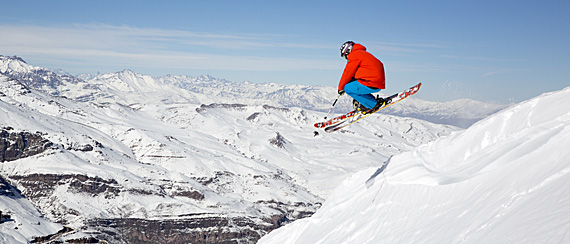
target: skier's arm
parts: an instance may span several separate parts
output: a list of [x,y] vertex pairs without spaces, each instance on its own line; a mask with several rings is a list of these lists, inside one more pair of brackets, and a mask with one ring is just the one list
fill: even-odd
[[338,90],[339,91],[340,91],[344,90],[344,86],[350,82],[351,81],[352,81],[357,69],[358,69],[359,64],[358,60],[353,59],[349,59],[345,67],[339,83]]

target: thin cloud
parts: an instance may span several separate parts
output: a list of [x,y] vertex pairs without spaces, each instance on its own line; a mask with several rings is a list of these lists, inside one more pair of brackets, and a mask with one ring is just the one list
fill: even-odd
[[74,66],[82,65],[86,66],[109,66],[115,63],[118,69],[123,69],[125,65],[157,69],[161,66],[171,69],[175,67],[186,67],[196,70],[257,70],[268,71],[275,70],[279,71],[288,70],[326,69],[333,70],[339,69],[337,63],[331,60],[310,58],[295,58],[292,52],[300,52],[299,49],[323,49],[322,45],[309,45],[302,43],[284,42],[274,35],[252,34],[234,35],[207,33],[201,33],[186,31],[93,24],[91,25],[47,26],[16,26],[0,25],[0,33],[6,34],[0,40],[0,52],[5,55],[18,55],[27,58],[32,57],[45,60],[72,60],[77,61]]
[[150,28],[141,28],[125,26],[116,26],[101,24],[81,25],[77,24],[63,27],[27,26],[0,25],[0,32],[8,34],[0,40],[3,44],[10,45],[21,43],[29,45],[44,45],[90,47],[93,48],[119,47],[135,45],[139,45],[144,46],[158,43],[181,44],[203,46],[210,46],[225,49],[236,49],[266,47],[295,48],[326,48],[319,44],[294,43],[282,42],[283,36],[271,34],[251,34],[247,33],[239,35],[235,35],[204,33],[176,30],[170,30]]

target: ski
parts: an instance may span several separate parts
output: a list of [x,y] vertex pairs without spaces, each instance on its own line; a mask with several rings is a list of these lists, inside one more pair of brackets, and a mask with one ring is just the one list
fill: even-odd
[[361,113],[360,111],[352,111],[345,114],[338,116],[326,121],[322,122],[318,122],[313,125],[317,128],[323,128],[339,123],[357,115]]
[[[325,123],[331,122],[330,125],[325,125],[325,132],[331,133],[332,132],[337,131],[357,122],[358,121],[368,116],[386,108],[414,94],[418,92],[421,86],[421,83],[418,84],[404,91],[385,98],[385,99],[390,102],[376,110],[365,113],[363,113],[360,111],[353,111],[341,116],[332,119],[328,121],[324,122]],[[318,123],[314,125],[316,127]],[[322,128],[321,126],[317,128]]]

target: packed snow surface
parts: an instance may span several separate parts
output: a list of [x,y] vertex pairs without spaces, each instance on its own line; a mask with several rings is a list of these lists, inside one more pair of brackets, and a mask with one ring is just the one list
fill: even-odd
[[339,185],[313,217],[300,220],[279,229],[262,238],[258,243],[486,243],[570,243],[570,112],[570,87],[560,91],[546,94],[514,106],[475,124],[466,130],[455,132],[448,136],[395,156],[373,168],[356,173]]

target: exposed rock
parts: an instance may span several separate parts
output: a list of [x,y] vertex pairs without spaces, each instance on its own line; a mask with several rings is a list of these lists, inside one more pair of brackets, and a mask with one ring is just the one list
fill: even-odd
[[100,234],[96,237],[115,243],[117,242],[134,243],[192,243],[196,244],[205,243],[255,243],[262,235],[273,229],[271,223],[257,224],[248,218],[210,217],[194,217],[190,218],[163,220],[158,220],[131,218],[113,219],[98,219],[89,221],[88,225],[92,228],[99,230]]
[[261,115],[263,114],[259,112],[256,112],[252,114],[245,119],[248,121],[253,121],[258,118],[259,118],[260,114]]
[[91,177],[83,175],[61,174],[31,174],[22,176],[18,175],[10,176],[11,179],[16,181],[24,188],[23,193],[25,196],[32,200],[42,197],[50,196],[53,192],[56,186],[67,184],[69,185],[69,189],[78,193],[88,193],[94,196],[95,195],[104,194],[108,197],[112,197],[117,196],[120,191],[117,181],[113,179],[106,180],[96,176],[95,177]]
[[16,196],[20,194],[18,190],[14,187],[1,176],[0,177],[0,196],[16,197]]
[[203,194],[198,191],[177,191],[179,192],[174,192],[170,195],[175,196],[179,196],[186,197],[197,200],[199,201],[204,200],[205,197],[204,194]]
[[216,108],[231,109],[242,110],[246,108],[248,106],[244,104],[227,104],[211,103],[213,104],[204,105],[206,104],[201,104],[200,108],[197,108],[196,111],[200,113],[205,111],[208,109]]
[[266,105],[261,106],[265,109],[269,109],[274,110],[285,112],[289,112],[292,111],[288,108],[284,108],[278,107],[267,105]]
[[29,132],[13,132],[7,127],[0,130],[0,162],[12,161],[24,158],[42,153],[46,150],[53,147],[53,143],[46,139],[42,137],[41,133],[37,133],[33,134]]
[[70,232],[74,230],[73,229],[68,227],[65,227],[56,233],[50,235],[39,237],[34,237],[31,241],[31,243],[44,243],[52,241],[58,237]]
[[276,135],[273,139],[272,137],[269,141],[271,145],[272,144],[280,148],[284,148],[285,146],[288,142],[279,132],[276,132]]

